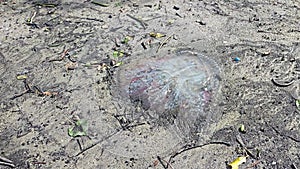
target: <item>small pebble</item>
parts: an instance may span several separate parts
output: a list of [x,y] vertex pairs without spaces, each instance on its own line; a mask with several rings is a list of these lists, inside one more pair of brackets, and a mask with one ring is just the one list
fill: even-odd
[[101,28],[104,29],[108,29],[110,27],[106,24],[104,25],[102,25]]

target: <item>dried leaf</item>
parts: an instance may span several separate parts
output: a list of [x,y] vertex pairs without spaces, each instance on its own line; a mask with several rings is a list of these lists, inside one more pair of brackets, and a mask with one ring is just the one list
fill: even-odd
[[17,78],[17,80],[22,80],[27,79],[27,76],[25,75],[19,75],[15,78]]
[[73,70],[77,68],[78,66],[79,65],[75,62],[70,62],[66,64],[65,67],[67,71],[69,70]]
[[229,167],[230,165],[232,169],[238,169],[238,166],[243,163],[246,162],[246,157],[244,156],[240,157],[239,157],[234,160],[234,161],[229,164]]
[[167,36],[166,35],[159,33],[149,32],[151,33],[149,33],[151,37],[159,38],[163,37]]
[[101,64],[97,67],[98,72],[99,71],[104,71],[110,68],[107,64],[103,63]]
[[54,96],[58,95],[58,92],[54,92],[47,91],[43,92],[43,95],[48,96]]

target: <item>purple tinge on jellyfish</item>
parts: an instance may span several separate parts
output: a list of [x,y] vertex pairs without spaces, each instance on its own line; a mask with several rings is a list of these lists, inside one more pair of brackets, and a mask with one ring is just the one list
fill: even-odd
[[205,107],[207,106],[219,87],[220,78],[218,78],[220,73],[219,68],[214,61],[205,56],[186,51],[171,54],[161,57],[150,57],[136,58],[127,63],[118,71],[119,85],[123,97],[135,104],[139,104],[144,110],[150,110],[162,113],[174,109],[179,112],[203,112]]

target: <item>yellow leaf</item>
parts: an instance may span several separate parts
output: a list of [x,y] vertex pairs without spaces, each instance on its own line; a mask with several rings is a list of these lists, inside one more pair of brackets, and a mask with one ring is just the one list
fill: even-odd
[[15,78],[17,78],[17,80],[22,80],[27,79],[27,76],[25,75],[19,75]]
[[151,33],[149,33],[151,37],[160,38],[166,36],[166,35],[159,33],[149,32]]
[[232,169],[238,169],[238,166],[243,163],[246,162],[246,157],[244,156],[240,157],[239,157],[234,160],[234,161],[229,164],[229,167],[230,165]]

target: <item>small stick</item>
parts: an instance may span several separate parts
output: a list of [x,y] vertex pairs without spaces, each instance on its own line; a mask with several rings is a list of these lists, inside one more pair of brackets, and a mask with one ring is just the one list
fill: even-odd
[[129,14],[127,14],[127,16],[136,21],[140,23],[145,30],[146,28],[147,24],[143,21]]
[[42,96],[44,92],[38,87],[37,86],[33,86],[33,88],[36,90],[34,90],[36,94],[39,94],[37,95]]
[[[65,49],[61,55],[61,57],[60,58],[50,59],[49,62],[58,61],[62,61],[65,57],[69,55],[69,53],[68,55],[69,49]],[[71,61],[73,60],[68,59]]]
[[2,156],[0,156],[0,161],[6,162],[8,163],[12,163],[14,162]]
[[27,24],[29,25],[33,25],[33,20],[37,13],[38,12],[34,12],[32,16],[31,17],[27,19]]
[[167,163],[167,168],[169,168],[169,165],[171,169],[174,169],[171,164],[167,161],[163,159],[163,161]]
[[3,162],[0,161],[0,165],[8,166],[13,168],[17,167],[15,165],[11,163]]
[[274,127],[272,126],[270,126],[276,133],[283,137],[286,137],[296,142],[300,142],[300,140],[291,136],[283,134]]
[[256,159],[258,158],[254,156],[251,151],[248,150],[245,145],[243,141],[241,136],[239,135],[237,135],[236,138],[237,141],[246,152],[248,155],[255,159]]
[[29,90],[27,90],[21,93],[17,94],[10,98],[10,100],[13,100],[24,95],[24,94],[31,93],[31,91]]
[[[171,164],[167,161],[163,159],[161,159],[158,155],[158,160],[162,163],[161,161],[165,162],[166,163],[167,163],[166,169],[168,169],[170,165],[170,168],[173,169],[174,169]],[[162,165],[165,167],[163,164]]]
[[79,139],[76,139],[77,142],[79,146],[81,152],[83,149]]
[[24,136],[30,133],[30,131],[26,131],[28,132],[17,134],[17,136],[15,137],[19,138]]
[[293,84],[295,80],[293,79],[291,79],[293,80],[287,83],[281,83],[276,80],[273,78],[270,80],[277,86],[281,87],[285,87],[289,86]]
[[37,12],[34,12],[33,16],[30,18],[30,24],[34,23],[33,22],[34,17],[36,16]]
[[111,134],[99,140],[90,146],[84,149],[78,153],[74,156],[72,157],[76,157],[82,154],[92,148],[101,143],[105,140],[108,139],[120,131],[122,131],[120,129],[118,130],[119,129],[116,130]]
[[36,165],[42,164],[46,164],[46,162],[36,161],[31,162]]
[[176,152],[172,155],[171,156],[169,161],[173,158],[174,158],[179,155],[187,151],[194,149],[203,147],[209,145],[215,145],[213,144],[220,145],[231,146],[231,144],[226,142],[220,141],[215,141],[206,143],[203,144],[190,147],[188,147],[184,146],[180,151]]
[[252,168],[256,166],[256,165],[262,161],[258,160],[256,161],[246,168]]
[[23,92],[19,94],[17,94],[10,98],[12,100],[22,96],[23,95],[27,93],[33,93],[33,91],[30,87],[26,80],[27,79],[23,80],[24,86],[26,90]]
[[292,163],[291,167],[292,165],[292,169],[298,169],[296,165],[293,163]]
[[156,51],[156,54],[159,50],[160,49],[161,49],[164,44],[175,34],[173,34],[171,35],[164,40],[161,44]]
[[147,48],[144,42],[141,43],[141,44],[144,50],[148,49]]
[[160,156],[157,156],[157,158],[160,163],[163,167],[164,169],[168,169],[168,167],[164,165],[164,164]]
[[236,139],[239,144],[243,147],[245,147],[245,145],[240,135],[236,135]]
[[94,0],[92,1],[91,2],[91,3],[104,7],[108,7],[110,5],[106,3],[102,3]]

